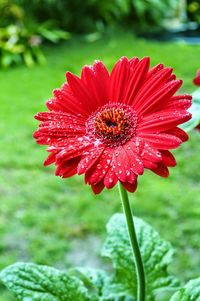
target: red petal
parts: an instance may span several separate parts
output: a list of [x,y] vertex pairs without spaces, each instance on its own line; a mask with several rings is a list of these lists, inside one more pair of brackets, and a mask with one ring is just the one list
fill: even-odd
[[80,162],[80,157],[77,157],[77,158],[70,160],[67,161],[62,163],[63,164],[59,164],[57,168],[55,173],[56,175],[61,177],[66,178],[70,177],[76,174],[77,172],[77,167],[79,160]]
[[142,84],[146,79],[146,76],[149,69],[150,59],[147,57],[146,57],[141,60],[140,61],[133,70],[132,74],[130,74],[130,78],[128,86],[124,97],[125,101],[125,103],[129,104],[133,104],[134,97],[135,97],[139,90]]
[[182,142],[180,139],[175,136],[164,133],[159,133],[161,134],[141,134],[141,138],[142,137],[150,144],[154,147],[160,149],[173,149],[179,146]]
[[130,66],[128,59],[126,57],[122,57],[115,65],[111,73],[110,90],[110,95],[109,100],[112,102],[121,102],[124,98],[124,94],[126,90],[128,79],[129,78]]
[[80,147],[74,150],[63,149],[63,150],[59,152],[59,153],[56,157],[56,163],[61,163],[61,162],[69,160],[75,158],[79,156],[83,156],[81,155],[88,150],[86,149],[90,147],[90,146],[87,147],[83,146],[81,147]]
[[[33,136],[36,140],[37,144],[46,145],[51,145],[51,143],[55,143],[53,142],[57,141],[57,139],[48,137],[49,136],[45,136],[37,137],[37,138],[35,136],[35,132],[33,135]],[[37,136],[37,133],[36,135]]]
[[186,132],[181,129],[177,127],[172,129],[171,129],[167,131],[167,133],[178,137],[178,138],[182,140],[182,142],[186,142],[189,138],[189,137]]
[[73,95],[72,91],[67,83],[64,83],[60,89],[56,89],[53,91],[55,98],[48,101],[47,102],[46,104],[49,109],[49,110],[60,111],[68,112],[74,114],[80,113],[81,114],[84,116],[87,116],[87,111],[84,107],[84,104],[78,99]]
[[118,179],[114,172],[112,168],[110,168],[107,173],[104,179],[104,184],[106,188],[110,189],[115,186],[118,180]]
[[130,173],[130,168],[129,161],[123,147],[121,146],[120,146],[116,148],[113,153],[113,158],[112,165],[114,172],[118,179],[124,182],[126,181],[126,172],[129,171]]
[[161,153],[156,149],[158,148],[155,148],[150,145],[145,141],[144,144],[143,150],[141,154],[141,157],[149,161],[156,162],[154,163],[159,162],[163,159],[162,158]]
[[81,78],[85,84],[93,99],[97,102],[99,106],[101,106],[107,102],[108,102],[109,96],[109,74],[107,70],[103,64],[99,61],[96,61],[93,66],[87,66],[83,67],[82,71]]
[[96,184],[104,178],[110,166],[112,158],[112,151],[109,149],[105,149],[101,156],[100,156],[96,162],[92,167],[92,168],[88,170],[85,174],[85,182],[93,185]]
[[137,175],[139,175],[143,174],[144,170],[143,162],[142,161],[139,155],[136,151],[136,146],[134,142],[130,141],[124,147],[126,151],[126,156],[128,157],[129,161],[129,166],[130,166],[132,171]]
[[167,167],[163,164],[162,163],[158,163],[156,168],[150,170],[153,172],[162,177],[168,177],[169,175],[169,171]]
[[36,117],[34,118],[40,121],[53,121],[64,122],[62,121],[69,122],[73,122],[76,124],[83,125],[84,127],[85,123],[85,118],[82,117],[77,114],[72,114],[64,112],[59,111],[59,112],[52,111],[50,112],[41,112],[37,113],[34,117]]
[[125,182],[121,182],[121,183],[127,191],[131,192],[132,193],[136,191],[137,187],[137,179],[135,182],[131,184],[132,183]]
[[100,182],[94,185],[91,185],[92,191],[93,189],[94,194],[99,194],[104,188],[105,187],[103,181]]
[[77,170],[77,172],[79,175],[84,173],[86,172],[94,165],[101,155],[105,148],[104,146],[99,146],[97,147],[92,147],[85,152],[84,153],[81,160],[80,161]]
[[152,76],[153,78],[155,74],[164,68],[164,65],[163,64],[159,64],[150,69],[147,75],[146,81],[147,80],[149,80]]
[[137,103],[134,103],[134,108],[137,112],[139,114],[145,114],[150,113],[157,110],[157,108],[159,105],[160,104],[164,105],[164,103],[168,101],[175,93],[180,87],[182,85],[182,81],[180,80],[176,80],[172,81],[163,85],[163,87],[156,91],[142,103],[138,101]]
[[83,80],[80,79],[75,75],[69,72],[67,72],[66,75],[68,83],[75,97],[80,100],[83,104],[86,111],[88,112],[92,112],[96,110],[98,106],[98,105],[91,95],[90,91],[88,91],[88,87],[84,84]]
[[72,166],[65,171],[62,176],[62,178],[68,178],[74,176],[77,172],[77,163],[76,166],[73,168]]
[[81,136],[83,137],[74,137],[65,139],[57,140],[57,142],[54,142],[53,145],[50,145],[47,150],[50,152],[61,151],[65,150],[67,152],[71,152],[69,153],[76,151],[85,147],[85,148],[89,146],[94,142],[90,140],[88,140],[86,136]]
[[172,68],[164,68],[166,69],[162,69],[153,76],[155,77],[150,77],[148,81],[145,82],[145,83],[138,93],[135,99],[134,100],[135,105],[134,108],[138,108],[137,112],[141,111],[144,106],[148,105],[148,98],[149,98],[153,95],[159,90],[160,90],[167,81],[172,71]]
[[167,103],[161,106],[161,104],[158,108],[158,110],[176,110],[186,110],[191,106],[192,102],[191,98],[184,98],[185,95],[182,95],[182,99],[181,96],[180,98],[181,94],[178,99],[176,96],[171,98]]
[[47,166],[55,162],[56,157],[56,153],[52,153],[45,159],[44,164],[44,166]]
[[73,139],[73,144],[66,145],[59,153],[56,157],[56,163],[69,160],[78,156],[84,155],[84,153],[88,151],[88,149],[92,146],[92,142],[86,139],[86,137],[81,137],[81,139]]
[[200,86],[200,70],[198,70],[196,76],[193,80],[193,82],[195,85]]
[[176,75],[174,74],[172,74],[169,78],[168,82],[169,81],[172,81],[176,79]]
[[56,151],[60,151],[64,149],[68,149],[70,151],[76,150],[78,148],[82,146],[82,144],[87,143],[89,143],[88,139],[84,136],[82,137],[77,136],[73,137],[60,139],[51,139],[51,142],[47,143],[49,144],[47,151],[52,152]]
[[143,163],[145,168],[148,169],[153,169],[157,167],[157,163],[154,163],[145,159],[143,159]]
[[178,125],[187,121],[191,118],[191,114],[189,112],[185,111],[179,111],[172,110],[168,111],[160,111],[150,115],[143,118],[138,125],[138,133],[154,133],[168,130],[177,126]]
[[131,69],[134,69],[139,62],[139,61],[138,57],[133,57],[133,58],[129,60],[130,65]]
[[[35,115],[35,119],[41,121],[41,125],[40,123],[39,128],[34,134],[33,137],[37,139],[41,138],[42,137],[48,137],[47,141],[46,139],[46,144],[50,144],[52,138],[54,139],[67,138],[71,136],[80,135],[82,136],[85,132],[85,126],[84,121],[81,117],[77,116],[64,112],[58,112],[52,111],[50,112],[42,112]],[[41,144],[45,144],[45,140],[40,140],[42,141],[36,141]]]
[[162,150],[161,152],[162,156],[162,163],[167,166],[172,167],[176,166],[176,161],[174,157],[170,152],[166,150]]

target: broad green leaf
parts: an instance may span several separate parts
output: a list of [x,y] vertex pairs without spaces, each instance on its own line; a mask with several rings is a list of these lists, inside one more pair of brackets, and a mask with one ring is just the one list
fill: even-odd
[[190,109],[189,110],[190,113],[192,113],[192,119],[182,125],[181,124],[181,128],[188,132],[195,128],[196,126],[200,124],[200,88],[196,90],[195,91],[192,95],[193,99],[192,101],[192,105]]
[[3,270],[0,274],[0,279],[8,288],[12,292],[13,292],[20,301],[70,301],[74,300],[79,301],[87,301],[91,300],[87,289],[81,280],[74,276],[70,275],[70,273],[60,271],[54,268],[46,266],[42,266],[31,263],[17,263]]
[[183,288],[179,289],[179,291],[174,294],[170,300],[171,301],[200,301],[200,278],[196,278],[198,279],[190,280]]
[[[116,295],[106,289],[110,286],[111,280],[110,276],[108,276],[106,272],[102,270],[98,269],[88,268],[83,267],[85,268],[78,268],[72,269],[72,274],[77,275],[79,279],[81,279],[90,292],[90,294],[92,297],[91,301],[134,301],[133,297],[132,296],[128,296],[124,293],[120,293]],[[92,294],[93,291],[93,296]]]
[[106,273],[105,271],[98,269],[84,267],[82,268],[75,268],[71,270],[71,274],[77,276],[84,284],[86,288],[87,286],[88,291],[90,291],[90,295],[92,295],[93,296],[92,301],[99,300],[99,297],[102,296],[102,291],[105,284],[108,280],[109,278]]
[[[108,235],[102,251],[102,255],[111,259],[112,260],[115,271],[113,278],[104,288],[104,295],[109,296],[113,298],[117,295],[133,297],[136,296],[136,276],[132,252],[130,245],[127,228],[123,214],[115,214],[108,223],[107,228]],[[171,245],[160,238],[159,234],[154,229],[139,218],[134,217],[137,236],[141,251],[146,274],[147,296],[148,294],[147,300],[154,300],[153,297],[157,290],[169,287],[176,287],[180,285],[174,276],[169,275],[167,268],[172,260],[173,251]]]

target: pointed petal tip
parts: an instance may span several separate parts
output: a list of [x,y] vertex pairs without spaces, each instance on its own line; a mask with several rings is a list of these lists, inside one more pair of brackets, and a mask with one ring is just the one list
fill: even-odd
[[39,120],[41,119],[39,119],[40,113],[39,111],[38,114],[37,112],[34,116],[34,119]]
[[185,134],[183,138],[182,137],[182,142],[185,142],[189,140],[189,135],[185,132],[184,131]]
[[184,122],[189,121],[192,117],[192,113],[188,112],[186,112],[185,118]]
[[98,71],[97,72],[101,71],[102,72],[103,71],[107,73],[108,76],[108,71],[106,67],[103,62],[99,60],[95,60],[93,65],[94,71]]
[[183,80],[179,79],[180,80],[175,79],[170,82],[176,82],[177,83],[178,89],[182,86],[183,82]]
[[164,177],[165,178],[169,177],[169,169],[162,163],[158,163],[156,168],[154,169],[152,169],[150,170],[161,177]]
[[65,74],[67,80],[68,76],[71,76],[73,74],[69,71],[68,70]]
[[98,59],[94,60],[94,65],[103,65],[104,66],[103,62],[100,60],[96,60]]
[[126,56],[122,56],[119,60],[120,61],[126,61],[127,63],[128,59]]
[[95,195],[100,194],[98,193],[102,193],[101,192],[104,188],[105,187],[103,182],[100,182],[95,185],[91,185],[92,190]]
[[150,63],[150,57],[146,56],[144,57],[139,61],[142,63],[148,66],[149,69]]
[[175,167],[176,165],[176,160],[172,153],[171,152],[167,150],[163,150],[162,152],[161,150],[162,158],[162,163],[167,166],[170,167]]
[[170,78],[169,76],[169,81],[175,80],[176,79],[176,75],[175,74],[171,74]]
[[56,158],[56,157],[55,153],[51,153],[44,161],[43,164],[45,168],[47,166],[50,165],[55,162]]
[[122,182],[120,180],[120,182],[127,191],[133,193],[136,191],[137,187],[137,179],[134,183]]
[[61,93],[60,89],[57,88],[53,90],[53,93],[54,97],[59,99],[61,95]]
[[183,80],[179,79],[174,79],[172,80],[168,83],[166,84],[176,86],[178,87],[181,87],[182,83],[183,85]]
[[173,71],[173,68],[171,67],[166,67],[165,70],[169,72],[169,73]]
[[40,137],[40,133],[39,130],[36,130],[33,134],[33,138],[36,139],[38,139]]
[[75,78],[76,80],[77,76],[76,75],[69,71],[67,71],[65,75],[67,80],[67,81],[71,81],[70,80]]
[[150,61],[150,57],[149,56],[145,56],[140,60]]

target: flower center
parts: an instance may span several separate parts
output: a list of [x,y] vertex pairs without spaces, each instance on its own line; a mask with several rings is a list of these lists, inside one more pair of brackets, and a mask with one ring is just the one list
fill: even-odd
[[88,135],[99,140],[109,146],[114,147],[126,143],[130,138],[136,134],[137,118],[136,112],[129,106],[124,104],[116,103],[111,103],[99,108],[99,109],[90,116],[86,123],[86,130]]

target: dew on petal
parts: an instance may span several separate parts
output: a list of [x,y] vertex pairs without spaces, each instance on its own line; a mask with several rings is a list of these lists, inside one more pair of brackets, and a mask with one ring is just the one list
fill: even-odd
[[176,165],[175,159],[168,150],[177,147],[189,138],[184,131],[179,129],[179,125],[189,120],[192,116],[186,110],[191,106],[191,95],[174,95],[181,85],[183,81],[177,80],[171,68],[165,68],[161,63],[149,70],[149,58],[140,59],[134,58],[130,60],[122,57],[116,64],[110,74],[100,61],[96,61],[92,66],[84,66],[80,78],[68,72],[67,80],[60,89],[55,89],[53,98],[47,101],[48,112],[39,112],[35,117],[40,123],[39,127],[33,135],[38,144],[47,145],[48,156],[44,163],[45,165],[56,164],[56,175],[66,178],[78,174],[85,174],[85,182],[91,185],[94,193],[100,193],[104,187],[112,188],[119,180],[126,189],[132,192],[136,189],[138,175],[141,175],[146,168],[163,177],[167,177],[169,173],[167,166],[172,167]]

